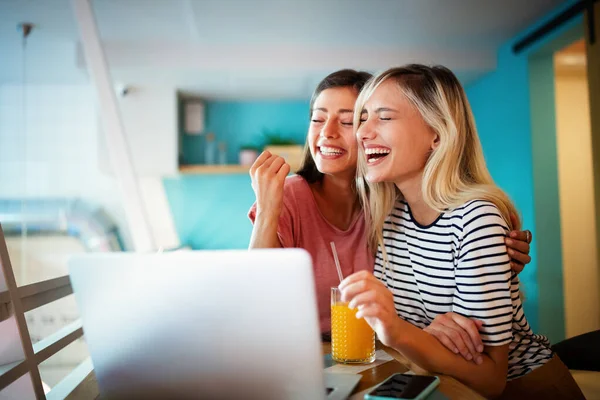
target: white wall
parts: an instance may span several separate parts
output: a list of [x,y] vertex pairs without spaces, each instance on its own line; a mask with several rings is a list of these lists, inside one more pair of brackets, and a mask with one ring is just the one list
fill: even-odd
[[[23,115],[23,85],[0,85],[0,198],[80,198],[103,206],[119,226],[126,245],[131,243],[120,196],[111,169],[96,107],[95,93],[91,85],[26,85],[26,115]],[[173,247],[179,244],[161,182],[162,175],[171,175],[177,172],[177,117],[175,88],[139,88],[133,90],[130,95],[119,100],[127,137],[136,171],[142,178],[142,194],[146,199],[147,212],[151,217],[152,231],[161,233],[154,239],[158,247]]]
[[[132,87],[126,96],[117,97],[132,158],[137,176],[156,176],[173,175],[178,172],[178,163],[177,156],[178,152],[177,133],[178,125],[177,102],[177,95],[174,87]],[[102,142],[101,168],[105,173],[110,173],[111,169],[104,142]]]
[[596,244],[594,188],[592,161],[590,116],[587,78],[585,70],[562,72],[558,67],[555,78],[557,140],[561,225],[566,323],[566,338],[571,337],[594,330],[600,329],[600,302],[597,283],[598,279],[597,251]]
[[[167,86],[139,87],[130,87],[127,95],[118,97],[118,101],[132,160],[136,174],[139,178],[138,182],[154,242],[158,248],[173,248],[179,246],[180,242],[175,227],[161,177],[176,175],[178,171],[178,123],[177,94],[175,88]],[[111,175],[112,167],[109,160],[106,143],[101,136],[100,145],[100,166],[101,170]]]
[[[106,188],[111,182],[98,175],[96,148],[97,127],[92,93],[89,86],[28,86],[25,91],[21,85],[2,85],[0,89],[0,192],[3,197],[79,196],[86,193],[99,191],[94,187]],[[24,95],[26,98],[26,110],[24,115],[23,108]]]
[[[2,85],[0,89],[0,198],[80,198],[103,206],[119,224],[124,240],[128,242],[128,228],[123,224],[124,216],[114,179],[100,171],[98,161],[98,141],[99,131],[93,91],[90,85],[29,85],[24,92],[22,85]],[[25,96],[26,110],[23,115],[23,96]]]

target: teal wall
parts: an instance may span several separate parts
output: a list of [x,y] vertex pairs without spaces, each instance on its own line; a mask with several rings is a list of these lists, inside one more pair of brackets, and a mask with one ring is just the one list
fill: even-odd
[[532,136],[532,154],[534,183],[535,221],[538,233],[536,243],[538,271],[537,280],[539,291],[539,322],[541,328],[554,343],[565,338],[565,320],[560,211],[557,154],[555,104],[555,75],[553,59],[554,52],[583,37],[583,24],[578,20],[563,30],[560,36],[548,42],[529,57],[529,80]]
[[[466,92],[472,107],[484,151],[487,164],[496,183],[509,194],[522,216],[522,226],[532,231],[534,239],[538,240],[534,217],[532,158],[527,62],[527,56],[514,56],[510,49],[512,41],[499,50],[497,70],[475,83],[468,86]],[[537,280],[537,256],[535,246],[531,253],[533,260],[520,275],[523,290],[526,297],[524,308],[530,323],[534,329],[539,327],[538,311],[539,303]]]
[[[567,3],[502,46],[499,50],[496,70],[466,88],[474,113],[489,169],[497,183],[510,195],[522,215],[523,226],[533,232],[534,241],[531,253],[533,260],[520,276],[525,297],[524,308],[531,325],[535,331],[548,335],[553,343],[564,339],[564,299],[562,287],[562,263],[556,153],[556,138],[554,114],[554,85],[551,52],[560,48],[561,38],[581,25],[581,18],[577,18],[522,53],[513,55],[512,44],[569,6],[571,2]],[[535,82],[530,91],[530,73]],[[537,136],[533,136],[532,127],[536,127]],[[540,53],[547,54],[540,63]]]
[[539,302],[540,306],[539,313],[540,326],[545,327],[546,334],[556,340],[564,339],[564,306],[560,212],[558,175],[555,106],[554,68],[552,55],[535,55],[530,58],[529,67],[529,84],[531,100],[531,132],[533,148],[532,153],[534,183],[535,217],[537,231],[536,248],[538,256],[536,261],[541,267],[537,275]]
[[252,226],[246,214],[254,201],[254,196],[249,175],[244,173],[236,175],[189,175],[164,180],[164,184],[177,232],[181,241],[182,245],[188,245],[195,249],[240,249],[248,247]]
[[[308,127],[309,115],[309,101],[285,101],[224,102],[220,101],[207,102],[205,106],[205,131],[214,133],[218,142],[224,141],[227,145],[227,162],[231,164],[238,164],[238,153],[240,146],[251,144],[262,145],[264,137],[263,132],[277,133],[300,144],[304,143]],[[206,135],[186,135],[181,133],[182,139],[183,164],[200,164],[205,162],[204,155]]]
[[[164,179],[164,185],[178,235],[183,245],[188,245],[195,249],[230,249],[247,248],[251,232],[251,225],[246,213],[255,200],[249,175],[245,173],[232,175],[182,175],[178,177]],[[300,144],[304,143],[309,121],[309,101],[300,101],[211,102],[206,103],[206,132],[213,132],[219,141],[225,141],[228,145],[228,163],[236,164],[239,147],[250,143],[261,144],[263,140],[262,131],[276,132]],[[196,136],[182,135],[182,157],[185,164],[196,164],[204,162],[205,135]]]

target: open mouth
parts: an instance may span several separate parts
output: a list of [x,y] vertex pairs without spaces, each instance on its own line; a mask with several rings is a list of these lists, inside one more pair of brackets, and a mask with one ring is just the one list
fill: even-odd
[[390,149],[377,147],[378,148],[366,148],[365,151],[366,156],[368,164],[372,164],[382,160],[392,151]]
[[320,154],[325,157],[328,158],[336,158],[344,154],[345,150],[342,149],[337,147],[325,146],[319,146],[318,149]]

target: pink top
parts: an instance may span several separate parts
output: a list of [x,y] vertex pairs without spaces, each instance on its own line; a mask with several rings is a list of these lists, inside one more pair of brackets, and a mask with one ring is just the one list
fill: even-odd
[[[327,221],[318,208],[317,204],[309,185],[304,178],[294,175],[286,179],[284,189],[284,202],[278,228],[278,236],[283,247],[290,247],[303,248],[312,255],[321,332],[329,332],[331,328],[330,317],[330,288],[339,286],[339,281],[330,244],[331,240],[335,243],[344,278],[360,270],[373,271],[374,261],[373,255],[368,251],[367,246],[364,215],[360,212],[346,231],[339,229]],[[248,216],[254,224],[256,213],[256,202],[250,210]]]

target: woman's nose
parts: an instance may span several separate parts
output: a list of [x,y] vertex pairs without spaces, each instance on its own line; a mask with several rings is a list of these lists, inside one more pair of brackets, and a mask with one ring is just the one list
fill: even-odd
[[368,120],[367,121],[361,122],[356,134],[358,142],[359,141],[370,140],[375,138],[376,134],[374,129],[372,129],[371,125]]
[[321,131],[320,135],[325,138],[335,138],[335,137],[339,136],[338,128],[336,127],[334,123],[328,122],[327,122]]

